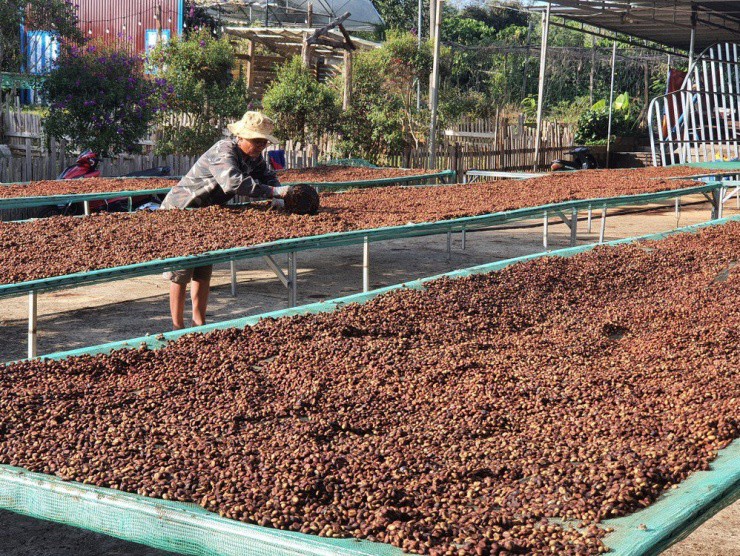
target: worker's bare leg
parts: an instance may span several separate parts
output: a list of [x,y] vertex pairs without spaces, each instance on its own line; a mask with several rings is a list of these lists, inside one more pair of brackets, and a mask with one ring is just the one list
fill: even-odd
[[206,311],[210,287],[210,277],[208,278],[202,278],[198,279],[194,278],[191,283],[191,297],[193,308],[193,325],[197,326],[204,325],[206,321]]
[[170,282],[170,307],[172,320],[173,330],[184,329],[184,309],[187,285],[185,284],[178,284],[174,282]]

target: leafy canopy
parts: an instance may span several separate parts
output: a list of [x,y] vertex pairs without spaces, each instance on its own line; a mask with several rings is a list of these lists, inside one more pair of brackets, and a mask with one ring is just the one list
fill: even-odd
[[310,70],[303,65],[300,56],[295,56],[279,70],[277,78],[265,92],[262,101],[265,112],[275,120],[277,136],[282,139],[293,139],[304,143],[308,140],[316,140],[323,134],[334,130],[339,119],[340,109],[338,96],[335,90],[318,82]]
[[[155,149],[160,154],[180,153],[194,155],[203,153],[222,137],[222,130],[227,120],[238,118],[246,111],[249,103],[249,94],[242,78],[235,79],[232,73],[235,63],[234,49],[226,38],[216,39],[205,29],[184,38],[176,37],[169,43],[160,45],[150,54],[149,67],[161,78],[165,79],[173,89],[174,95],[170,103],[171,114],[162,114],[160,121],[162,136]],[[183,125],[182,116],[187,119],[188,125]]]

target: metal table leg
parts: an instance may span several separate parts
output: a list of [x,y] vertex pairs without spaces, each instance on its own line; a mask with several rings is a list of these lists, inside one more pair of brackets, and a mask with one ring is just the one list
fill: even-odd
[[571,217],[571,233],[570,240],[571,246],[576,246],[577,240],[577,232],[578,214],[578,210],[573,207]]
[[607,209],[606,205],[604,205],[601,212],[601,219],[599,239],[600,244],[604,242],[605,233],[605,229],[607,213]]
[[295,307],[297,303],[297,277],[296,252],[288,252],[288,303],[289,307]]
[[231,293],[232,297],[236,297],[237,293],[237,275],[236,264],[233,259],[230,263],[231,285]]
[[31,359],[36,357],[37,353],[37,318],[38,314],[37,307],[37,292],[32,290],[29,294],[29,312],[28,335],[28,358]]
[[547,211],[544,212],[543,223],[543,247],[546,251],[548,248],[548,234],[549,222],[548,215]]
[[363,245],[363,257],[362,268],[363,292],[368,292],[370,288],[370,260],[369,241],[367,236],[365,235]]

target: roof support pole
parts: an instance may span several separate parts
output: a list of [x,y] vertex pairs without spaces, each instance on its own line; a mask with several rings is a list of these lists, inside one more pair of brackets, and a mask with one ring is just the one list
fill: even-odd
[[442,12],[442,0],[432,0],[432,2],[437,4],[435,15],[434,52],[432,78],[432,86],[430,98],[431,106],[431,116],[429,146],[430,151],[429,162],[429,169],[436,169],[436,155],[437,143],[436,139],[437,131],[437,114],[438,100],[439,78],[440,37],[440,31]]
[[548,3],[542,17],[542,35],[541,44],[540,65],[538,85],[538,100],[535,143],[534,166],[534,170],[537,170],[539,163],[539,156],[542,127],[542,115],[544,100],[545,76],[549,29],[550,17],[550,3]]
[[[418,0],[418,7],[417,30],[417,41],[418,49],[421,50],[422,40],[423,9],[423,0]],[[421,111],[421,83],[419,78],[417,78],[417,88],[416,95],[417,93],[416,106],[417,112]]]
[[609,100],[608,123],[608,128],[606,150],[606,168],[610,168],[610,156],[613,110],[614,88],[615,73],[616,53],[617,42],[614,40],[613,45],[611,63],[610,96]]
[[691,27],[690,41],[689,54],[689,72],[691,71],[691,67],[693,63],[694,59],[695,51],[695,37],[697,21],[697,7],[692,4]]

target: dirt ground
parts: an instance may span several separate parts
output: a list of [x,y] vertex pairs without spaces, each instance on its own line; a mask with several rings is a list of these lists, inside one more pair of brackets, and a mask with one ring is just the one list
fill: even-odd
[[[39,298],[39,354],[47,353],[162,332],[170,329],[167,302],[168,284],[159,275],[41,294]],[[371,287],[375,288],[498,260],[542,251],[542,222],[532,222],[509,228],[468,234],[466,250],[462,250],[460,234],[454,234],[450,261],[446,256],[446,236],[441,236],[371,243]],[[0,511],[0,554],[9,556],[78,554],[83,555],[110,554],[132,556],[152,556],[163,552],[79,530],[38,521]],[[287,307],[287,292],[260,259],[238,262],[238,297],[231,297],[228,266],[222,265],[215,268],[209,311],[210,321],[219,321]],[[358,292],[362,287],[361,249],[360,245],[337,249],[298,253],[298,300],[301,304]],[[687,538],[664,553],[672,556],[705,555],[740,555],[740,501],[718,514]],[[607,240],[663,231],[708,220],[709,203],[685,205],[677,220],[672,203],[651,211],[608,217],[606,229]],[[0,299],[0,362],[26,357],[27,298]],[[550,249],[569,246],[569,232],[565,225],[550,223]],[[585,214],[579,224],[579,243],[593,242],[598,239],[599,222],[595,214],[591,233],[586,232]],[[739,214],[734,198],[725,206],[725,216]],[[698,198],[684,199],[684,203],[702,200]],[[279,264],[285,264],[284,259],[276,258]]]

